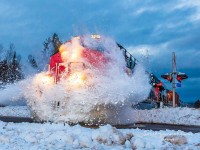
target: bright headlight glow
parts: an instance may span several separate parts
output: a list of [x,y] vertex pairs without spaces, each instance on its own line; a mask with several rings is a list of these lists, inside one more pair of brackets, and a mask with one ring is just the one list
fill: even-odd
[[85,73],[81,72],[76,72],[72,74],[71,74],[68,79],[70,83],[71,84],[75,86],[78,86],[83,85],[86,80],[86,76]]
[[38,78],[41,82],[43,84],[48,86],[53,85],[54,81],[53,77],[46,75],[42,75],[42,76]]
[[85,49],[80,45],[80,41],[79,38],[73,38],[71,42],[69,42],[66,44],[61,45],[59,49],[59,51],[61,54],[62,60],[65,62],[72,62],[79,61],[81,57],[82,50]]

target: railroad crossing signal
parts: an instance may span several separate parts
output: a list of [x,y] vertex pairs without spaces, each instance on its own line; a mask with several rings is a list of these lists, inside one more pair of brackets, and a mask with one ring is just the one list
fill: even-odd
[[[179,87],[181,87],[181,81],[188,78],[188,77],[185,73],[177,72],[176,61],[176,59],[175,52],[172,52],[172,72],[170,73],[164,74],[166,75],[161,75],[161,77],[167,80],[171,83],[172,83],[173,99],[173,107],[175,107],[175,90],[176,86]],[[176,84],[175,81],[176,78],[179,83]]]
[[[178,82],[181,83],[181,81],[188,78],[188,76],[184,73],[178,72],[174,72],[175,74],[175,80],[176,78]],[[161,77],[169,81],[170,82],[172,82],[173,78],[173,73],[168,73],[164,75],[161,75]]]

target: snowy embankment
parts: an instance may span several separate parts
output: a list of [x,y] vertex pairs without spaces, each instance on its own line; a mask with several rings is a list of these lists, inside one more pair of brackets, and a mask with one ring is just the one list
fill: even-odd
[[31,113],[29,108],[26,106],[7,106],[5,107],[0,107],[0,116],[8,116],[23,117],[31,117]]
[[[7,123],[0,121],[0,145],[1,149],[83,149],[81,148],[88,149],[200,149],[200,133],[196,133],[194,134],[190,132],[188,133],[181,131],[173,131],[169,130],[163,131],[157,131],[134,129],[117,129],[109,125],[102,126],[97,129],[86,128],[79,125],[71,126],[67,124],[53,124],[47,123],[43,124],[29,123]],[[185,124],[200,125],[200,110],[188,108],[166,108],[164,109],[140,110],[134,110],[131,112],[135,122],[146,122],[180,124]],[[7,107],[0,107],[0,116],[10,116],[27,117],[31,117],[31,113],[28,107],[22,106],[9,106]]]
[[[196,125],[200,126],[200,109],[196,109],[184,107],[182,108],[165,108],[161,109],[143,110],[134,110],[134,109],[129,112],[126,113],[128,113],[127,115],[132,122],[135,123],[143,122],[144,123],[163,123],[170,124],[189,125]],[[27,117],[31,117],[31,113],[27,106],[9,106],[5,107],[0,107],[0,116],[8,116]]]
[[163,123],[170,124],[187,125],[193,125],[200,126],[200,109],[189,108],[185,107],[179,108],[181,107],[173,108],[166,108],[168,107],[161,109],[142,110],[134,110],[133,115],[134,113],[135,120],[136,122],[155,123]]
[[193,134],[180,131],[169,131],[171,130],[163,131],[149,131],[137,129],[117,129],[109,125],[103,126],[97,129],[86,128],[79,125],[72,126],[61,124],[53,124],[47,123],[43,124],[27,123],[6,123],[0,121],[0,145],[1,149],[65,149],[82,149],[80,148],[89,149],[139,149],[167,149],[165,148],[174,149],[200,149],[200,133]]

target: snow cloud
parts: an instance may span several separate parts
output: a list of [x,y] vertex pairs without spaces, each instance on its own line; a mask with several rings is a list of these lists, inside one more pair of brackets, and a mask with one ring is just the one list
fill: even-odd
[[[193,78],[199,78],[199,59],[200,43],[199,45],[200,32],[199,28],[200,24],[200,4],[199,0],[188,1],[186,0],[171,0],[167,1],[153,0],[144,1],[136,0],[126,0],[122,1],[118,0],[103,1],[99,0],[92,0],[81,2],[77,0],[71,1],[66,1],[62,0],[58,1],[41,1],[37,0],[33,1],[30,0],[12,1],[1,0],[0,5],[0,43],[6,46],[11,42],[15,44],[17,49],[25,56],[32,52],[41,51],[43,41],[54,32],[58,33],[58,34],[64,42],[72,37],[70,36],[78,35],[84,33],[97,33],[107,35],[114,38],[125,47],[130,48],[134,48],[132,52],[137,53],[139,48],[148,49],[151,57],[150,65],[151,65],[150,69],[158,76],[170,70],[171,51],[175,51],[177,55],[178,59],[177,63],[182,72],[186,72],[189,76],[189,80]],[[181,98],[187,100],[195,100],[199,99],[199,94],[197,92],[192,95]],[[185,88],[180,89],[180,95],[186,92]],[[200,91],[200,85],[196,88]],[[187,80],[183,84],[187,84]]]

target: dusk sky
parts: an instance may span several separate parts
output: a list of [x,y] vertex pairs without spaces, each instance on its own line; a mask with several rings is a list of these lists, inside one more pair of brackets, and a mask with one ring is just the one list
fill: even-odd
[[[171,71],[171,55],[172,51],[176,52],[177,58],[177,65],[178,71],[186,73],[190,78],[182,82],[182,87],[178,89],[181,99],[185,101],[194,101],[200,98],[200,0],[170,0],[166,1],[156,0],[148,0],[144,1],[138,0],[88,0],[84,1],[78,0],[13,0],[0,0],[0,44],[7,48],[10,43],[14,43],[17,52],[27,59],[27,55],[31,53],[37,56],[42,48],[43,41],[54,33],[58,34],[62,41],[66,41],[73,36],[88,33],[102,34],[111,37],[130,51],[134,56],[140,60],[145,54],[149,55],[148,69],[159,77],[160,75]],[[162,80],[170,89],[171,87],[166,81]]]

